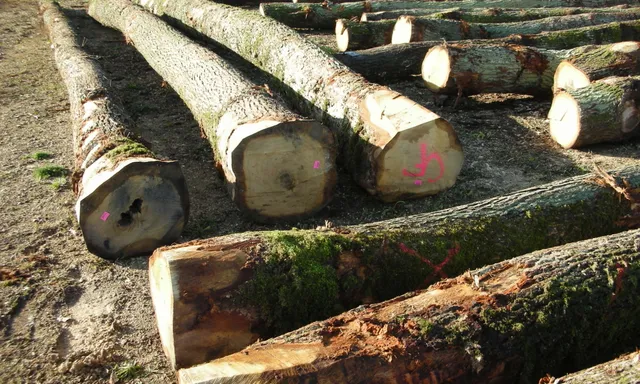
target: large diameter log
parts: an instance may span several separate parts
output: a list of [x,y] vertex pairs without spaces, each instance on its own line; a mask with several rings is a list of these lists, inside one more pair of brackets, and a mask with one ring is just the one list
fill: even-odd
[[554,82],[553,87],[554,93],[560,90],[573,90],[587,86],[593,81],[611,76],[627,76],[640,74],[640,42],[627,41],[611,45],[603,46],[595,46],[583,49],[580,53],[576,52],[569,58],[561,62],[558,66],[554,76]]
[[[625,13],[629,12],[634,13],[640,12],[639,8],[630,8],[627,6],[617,6],[619,7],[599,8],[539,8],[517,9],[486,8],[484,9],[456,9],[434,13],[430,13],[431,17],[463,21],[471,23],[501,23],[518,22],[542,19],[552,17],[585,14],[620,13]],[[397,11],[390,11],[383,17],[389,17],[392,13]],[[407,13],[407,15],[422,16],[417,11],[415,14]],[[399,13],[397,17],[402,16]]]
[[232,383],[307,383],[311,382],[344,383],[534,383],[546,373],[553,374],[579,369],[610,358],[640,343],[640,289],[640,229],[535,252],[481,268],[434,285],[425,291],[417,291],[378,304],[362,307],[249,347],[238,353],[178,372],[179,384]]
[[[592,174],[572,178],[459,207],[375,223],[324,231],[297,231],[236,234],[157,250],[150,260],[151,292],[163,347],[173,367],[187,367],[235,352],[255,341],[285,332],[366,302],[381,301],[424,286],[445,277],[532,251],[623,230],[616,222],[629,212],[629,202],[619,199],[612,190],[594,184]],[[640,186],[640,166],[619,171],[618,176],[625,177],[633,188]]]
[[48,34],[58,70],[68,90],[73,128],[73,145],[75,157],[75,176],[80,180],[76,186],[78,198],[75,210],[87,248],[90,252],[104,258],[113,259],[151,253],[157,247],[171,243],[178,239],[187,220],[189,211],[188,193],[184,177],[177,161],[161,161],[147,148],[135,139],[134,134],[127,129],[133,124],[121,105],[112,97],[108,80],[99,66],[79,47],[73,30],[57,3],[43,0],[39,4],[45,28]]
[[147,1],[145,7],[157,14],[165,14],[226,46],[276,78],[273,82],[299,109],[325,123],[332,128],[339,142],[345,165],[357,182],[370,193],[384,201],[393,201],[438,193],[454,184],[463,162],[463,152],[455,132],[448,122],[415,102],[388,88],[369,83],[293,30],[278,22],[250,11],[218,4],[204,0],[177,0],[169,2]]
[[[377,1],[347,2],[335,4],[324,2],[320,4],[294,3],[260,3],[260,14],[268,16],[290,27],[299,28],[333,29],[337,19],[345,19],[360,18],[363,13],[370,12],[387,11],[409,9],[427,9],[437,11],[446,10],[452,8],[468,9],[481,8],[522,8],[545,7],[569,7],[576,3],[572,0],[521,0],[517,1],[509,0],[467,0],[463,1],[418,1],[414,2],[396,1]],[[581,5],[585,7],[598,7],[620,5],[635,5],[639,4],[638,0],[629,1],[625,0],[581,0]]]
[[619,384],[624,383],[635,384],[640,382],[640,352],[636,351],[622,356],[618,358],[578,372],[573,373],[557,378],[546,376],[540,380],[540,384],[551,384],[555,383],[562,384],[583,384],[587,383],[610,384]]
[[90,3],[89,13],[101,23],[122,31],[149,63],[177,92],[193,113],[211,143],[216,159],[223,171],[233,201],[245,212],[258,221],[269,221],[279,219],[292,219],[311,214],[321,209],[330,201],[336,181],[335,152],[332,133],[321,124],[298,116],[268,94],[267,90],[252,83],[220,57],[180,34],[158,18],[123,0],[97,0]]
[[343,52],[349,50],[354,50],[363,49],[390,44],[395,22],[392,20],[385,20],[377,22],[364,22],[350,21],[343,19],[336,20],[335,32],[338,51]]
[[576,148],[592,144],[610,142],[619,142],[638,135],[640,131],[640,76],[634,77],[611,77],[599,80],[588,86],[571,91],[564,91],[557,94],[554,98],[548,116],[550,123],[550,132],[555,141],[564,148]]
[[433,18],[429,16],[403,16],[399,17],[393,30],[392,43],[396,44],[443,39],[450,40],[483,39],[491,39],[505,37],[515,34],[536,34],[546,31],[556,31],[610,23],[615,22],[640,19],[640,12],[625,12],[623,13],[599,14],[598,13],[551,17],[545,19],[508,23],[468,23],[464,21],[450,20]]

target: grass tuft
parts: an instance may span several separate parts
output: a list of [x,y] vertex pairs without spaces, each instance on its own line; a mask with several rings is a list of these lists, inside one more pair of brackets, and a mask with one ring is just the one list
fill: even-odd
[[136,362],[134,361],[132,362],[127,362],[114,366],[114,371],[116,376],[118,380],[131,380],[139,376],[144,373],[144,368]]
[[36,168],[34,171],[34,176],[36,180],[40,181],[48,179],[57,178],[62,178],[68,174],[68,170],[62,166],[54,165],[47,165],[42,167]]
[[28,155],[28,159],[29,158],[40,161],[40,160],[44,160],[52,158],[53,156],[52,154],[45,152],[41,152],[39,151],[32,154]]
[[67,186],[67,181],[66,177],[58,177],[52,181],[51,186],[54,190],[58,191],[62,189]]

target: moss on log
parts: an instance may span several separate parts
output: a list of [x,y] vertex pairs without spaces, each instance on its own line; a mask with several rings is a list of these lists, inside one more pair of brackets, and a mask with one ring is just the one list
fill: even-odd
[[583,384],[587,383],[610,384],[637,384],[640,380],[640,352],[636,351],[622,356],[614,360],[586,369],[557,378],[552,377],[547,375],[538,382],[541,384],[551,384],[555,383],[562,384]]
[[335,32],[338,51],[342,52],[350,50],[354,50],[363,49],[390,44],[395,22],[392,20],[386,20],[375,22],[366,22],[350,21],[343,19],[336,20]]
[[[234,352],[257,340],[282,333],[364,303],[377,302],[423,287],[444,277],[456,275],[468,270],[543,248],[622,231],[617,219],[629,213],[630,203],[619,199],[612,190],[593,184],[593,175],[585,175],[446,210],[363,225],[320,231],[278,231],[228,235],[199,242],[158,249],[150,260],[151,293],[164,350],[174,367],[186,367]],[[617,172],[635,187],[640,186],[640,166]]]
[[57,67],[68,90],[73,128],[73,147],[76,160],[74,177],[80,182],[76,185],[78,198],[75,208],[76,214],[88,251],[106,259],[121,258],[151,253],[157,247],[171,243],[178,239],[188,218],[189,202],[185,180],[178,162],[161,160],[142,144],[130,130],[133,124],[123,108],[114,98],[109,87],[110,83],[99,66],[81,49],[73,30],[58,4],[51,1],[41,0],[39,4],[45,28],[48,34]]
[[177,92],[192,112],[214,149],[215,158],[223,172],[231,197],[238,207],[256,221],[293,220],[313,214],[328,204],[333,194],[336,179],[334,138],[330,130],[321,124],[293,113],[283,104],[270,95],[268,90],[253,83],[220,57],[182,35],[155,16],[124,0],[97,0],[90,2],[89,13],[101,23],[122,31],[149,63]]
[[310,382],[355,383],[404,383],[425,382],[506,383],[534,384],[545,373],[553,374],[579,369],[610,358],[640,342],[640,277],[640,229],[543,250],[484,267],[434,285],[425,291],[413,292],[379,304],[362,307],[249,347],[238,353],[178,372],[180,384],[231,383],[242,382],[263,383],[306,383]]
[[559,92],[554,98],[549,114],[551,136],[564,148],[575,148],[598,143],[622,141],[637,136],[640,131],[640,76],[634,77],[610,77],[596,81],[588,86],[571,91]]

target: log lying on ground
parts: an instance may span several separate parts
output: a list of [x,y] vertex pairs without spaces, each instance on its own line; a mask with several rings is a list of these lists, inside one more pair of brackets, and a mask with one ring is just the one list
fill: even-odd
[[[629,212],[629,203],[618,198],[612,189],[593,184],[594,176],[587,175],[568,179],[459,207],[380,222],[325,231],[295,231],[236,234],[157,250],[150,260],[151,291],[164,350],[174,367],[187,367],[235,352],[259,338],[263,339],[330,316],[363,303],[384,300],[424,286],[441,278],[539,249],[621,231],[618,220]],[[640,166],[619,171],[618,175],[627,179],[632,187],[640,187]]]
[[624,383],[637,384],[640,380],[640,352],[637,351],[632,353],[627,354],[616,359],[581,371],[563,376],[557,379],[552,377],[546,376],[539,381],[540,384],[583,384],[587,383],[610,384],[619,384]]
[[386,20],[375,22],[365,22],[349,21],[345,19],[340,19],[336,21],[335,33],[338,50],[342,52],[349,50],[354,50],[363,49],[390,44],[395,22],[394,20]]
[[611,76],[627,76],[640,74],[640,42],[635,42],[629,41],[601,47],[596,46],[585,50],[579,54],[576,53],[566,60],[559,64],[554,75],[554,80],[553,89],[554,93],[560,90],[573,90],[587,86],[593,81]]
[[78,179],[76,213],[88,250],[92,253],[104,258],[113,259],[151,253],[157,247],[171,243],[178,239],[188,218],[189,208],[188,193],[184,177],[178,161],[161,161],[126,128],[133,125],[123,108],[112,96],[108,86],[109,82],[100,68],[79,46],[72,28],[56,2],[41,0],[39,5],[58,69],[68,90],[74,134],[75,174]]
[[515,34],[536,34],[546,31],[556,31],[605,24],[615,22],[640,19],[640,13],[625,12],[623,13],[599,14],[598,13],[551,17],[539,20],[507,23],[469,23],[462,21],[432,18],[431,16],[403,16],[399,17],[393,30],[392,43],[397,44],[441,39],[452,40],[481,39],[492,39],[505,37]]
[[325,382],[338,383],[411,383],[422,382],[491,383],[534,383],[542,375],[578,369],[609,358],[640,342],[640,334],[636,331],[640,324],[640,229],[535,252],[481,268],[434,285],[425,291],[413,292],[382,303],[355,309],[333,318],[310,325],[279,337],[249,347],[238,353],[178,372],[179,383],[187,384],[254,382],[287,383]]
[[[387,81],[408,79],[415,75],[420,75],[421,66],[427,51],[435,46],[442,44],[442,40],[390,45],[361,51],[335,55],[336,58],[371,81]],[[474,40],[473,44],[490,44],[507,43],[533,47],[559,50],[575,48],[586,45],[605,44],[640,40],[640,21],[628,21],[630,22],[613,23],[597,26],[579,28],[560,31],[545,32],[535,35],[514,35],[500,39]]]
[[637,136],[640,131],[640,76],[634,77],[611,77],[599,80],[587,86],[576,90],[559,92],[554,98],[549,114],[551,136],[564,148],[576,148],[592,144],[621,141]]
[[[337,19],[345,19],[360,18],[363,13],[370,12],[387,11],[409,9],[428,9],[436,11],[446,10],[452,8],[468,9],[483,8],[523,8],[546,7],[570,7],[576,3],[572,0],[520,0],[516,2],[512,0],[467,0],[463,1],[422,1],[414,2],[392,1],[376,1],[348,2],[336,4],[330,4],[260,3],[260,14],[268,16],[290,27],[299,28],[333,29]],[[581,6],[588,7],[599,7],[619,5],[636,5],[640,3],[638,0],[629,1],[625,0],[581,0]]]
[[448,122],[411,100],[388,88],[369,83],[293,30],[276,21],[247,10],[225,6],[204,0],[177,0],[169,2],[146,2],[145,7],[157,14],[165,14],[226,46],[276,78],[272,83],[280,88],[297,108],[325,123],[332,128],[338,139],[345,165],[358,183],[370,193],[384,201],[413,198],[438,193],[454,184],[463,162],[463,152],[454,130]]
[[190,109],[209,139],[226,178],[230,193],[235,203],[256,220],[294,219],[311,214],[321,209],[330,201],[336,181],[335,152],[332,133],[320,123],[303,118],[291,112],[264,89],[252,83],[220,57],[185,37],[148,12],[123,0],[98,0],[90,2],[89,13],[101,23],[122,31],[149,63],[177,92]]

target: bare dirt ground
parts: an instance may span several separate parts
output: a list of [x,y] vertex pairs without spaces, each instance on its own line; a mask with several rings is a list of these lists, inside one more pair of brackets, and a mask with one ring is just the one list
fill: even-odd
[[[104,261],[86,252],[73,211],[74,197],[68,182],[34,179],[34,169],[50,164],[71,169],[73,161],[67,93],[56,69],[46,36],[41,28],[35,0],[0,0],[0,223],[0,383],[99,383],[110,382],[171,383],[176,381],[162,353],[149,294],[146,256],[112,263]],[[74,11],[72,20],[89,54],[103,66],[143,137],[153,144],[154,152],[180,161],[188,181],[192,216],[181,241],[243,231],[279,228],[312,228],[329,220],[338,225],[370,222],[458,205],[589,171],[595,162],[607,170],[640,161],[640,141],[592,147],[582,151],[559,149],[549,137],[545,117],[551,103],[513,95],[488,95],[468,99],[456,109],[435,106],[429,93],[416,81],[389,85],[447,118],[457,130],[467,158],[456,186],[436,197],[385,205],[368,196],[342,171],[334,201],[317,216],[300,223],[264,227],[245,220],[230,201],[213,166],[211,151],[185,105],[118,32],[103,28],[93,20]],[[243,63],[237,63],[260,82],[263,78],[258,71]],[[49,153],[51,158],[38,160],[28,157],[37,152]],[[67,6],[82,9],[82,0],[62,2]],[[314,34],[313,39],[321,45],[329,40]]]

